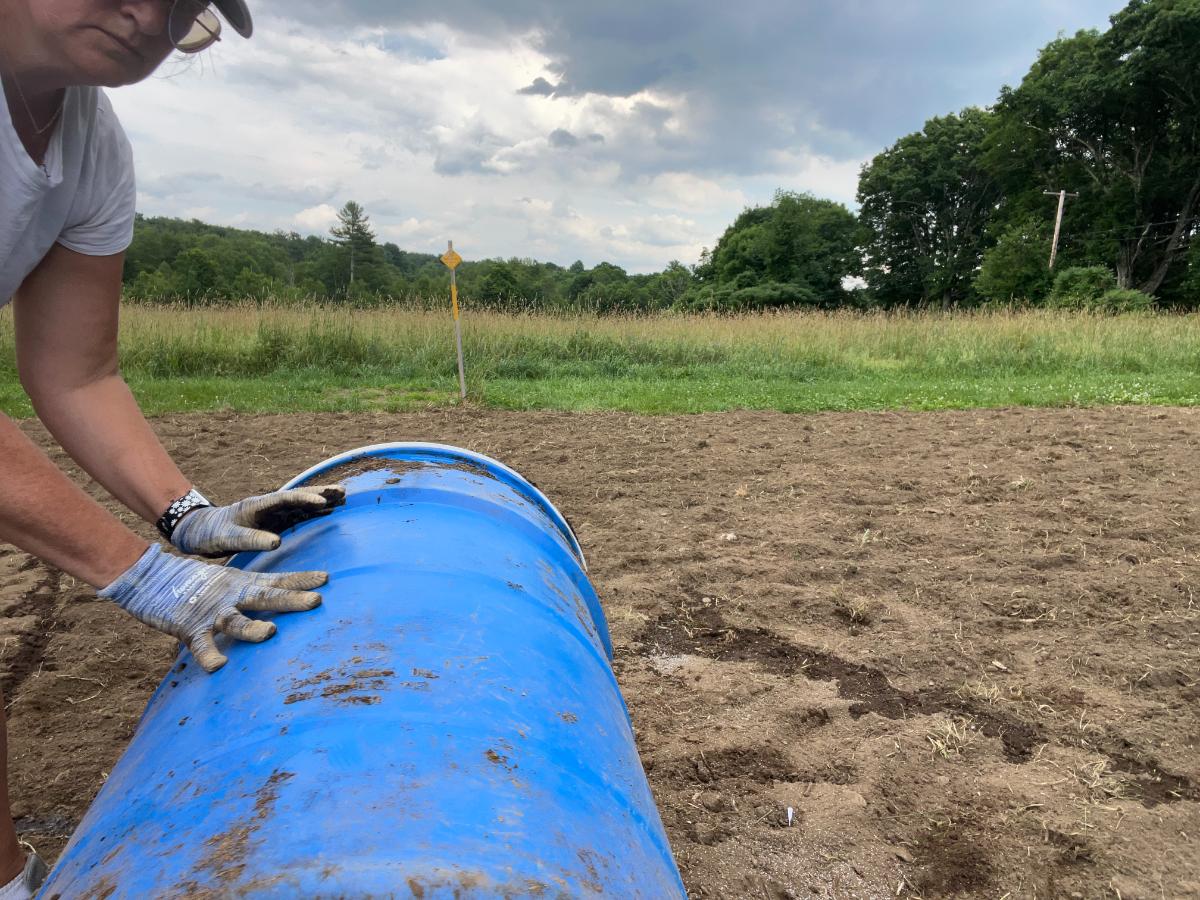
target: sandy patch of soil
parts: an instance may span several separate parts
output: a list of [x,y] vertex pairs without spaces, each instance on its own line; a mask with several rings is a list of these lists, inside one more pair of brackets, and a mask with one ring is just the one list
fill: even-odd
[[[1181,897],[1200,896],[1200,490],[1195,476],[1200,412],[1172,408],[794,416],[742,413],[676,417],[443,410],[430,413],[244,417],[227,414],[168,417],[154,423],[169,449],[204,492],[224,501],[269,489],[333,453],[386,439],[455,443],[495,456],[535,481],[575,524],[611,621],[620,680],[631,708],[642,755],[689,890],[695,897]],[[19,831],[53,859],[131,736],[145,702],[173,656],[173,641],[145,628],[56,571],[6,546],[0,549],[0,657],[10,725],[11,785]],[[27,431],[74,473],[35,423]]]

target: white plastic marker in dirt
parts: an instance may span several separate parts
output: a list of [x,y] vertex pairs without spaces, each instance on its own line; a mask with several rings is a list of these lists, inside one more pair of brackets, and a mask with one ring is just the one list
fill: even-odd
[[439,259],[450,269],[451,281],[451,288],[452,310],[455,328],[457,351],[457,359],[461,399],[465,401],[466,397],[465,379],[460,318],[456,280],[456,268],[462,262],[462,258],[454,249],[452,241],[448,241],[448,251]]

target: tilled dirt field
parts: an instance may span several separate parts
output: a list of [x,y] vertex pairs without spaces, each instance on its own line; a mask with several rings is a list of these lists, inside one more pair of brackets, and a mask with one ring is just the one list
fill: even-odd
[[[167,446],[204,492],[225,501],[268,489],[335,452],[384,440],[431,440],[458,444],[498,457],[535,481],[574,522],[614,632],[617,672],[632,712],[644,763],[692,896],[749,898],[1040,897],[1200,898],[1200,491],[1196,478],[1200,410],[1117,408],[798,416],[750,413],[672,417],[447,410],[421,414],[243,417],[230,414],[170,417],[155,423]],[[0,642],[9,719],[11,784],[18,829],[51,858],[57,854],[128,740],[147,698],[173,656],[173,644],[25,554],[0,547]]]

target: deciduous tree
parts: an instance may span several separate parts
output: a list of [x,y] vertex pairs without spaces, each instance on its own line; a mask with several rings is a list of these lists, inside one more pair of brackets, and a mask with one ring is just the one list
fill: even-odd
[[972,285],[988,242],[987,228],[1000,195],[996,180],[982,163],[984,141],[991,124],[991,113],[971,107],[959,114],[930,119],[921,131],[907,136],[876,157],[862,171],[857,191],[866,261],[864,275],[877,303],[884,306],[931,305],[949,306],[973,300]]
[[857,224],[854,215],[841,204],[804,193],[778,191],[771,205],[746,209],[725,232],[711,252],[705,252],[696,271],[699,282],[689,295],[690,305],[743,309],[777,306],[806,306],[837,307],[847,299],[843,281],[860,270]]
[[1200,0],[1134,0],[1112,17],[1108,31],[1082,31],[1046,45],[1019,87],[1002,91],[987,160],[1007,191],[1004,216],[1016,220],[1038,211],[1050,215],[1041,191],[1067,189],[1081,195],[1070,203],[1064,225],[1063,256],[1073,264],[1104,264],[1114,270],[1121,288],[1135,287],[1151,295],[1159,291],[1173,268],[1181,265],[1198,230],[1200,206]]

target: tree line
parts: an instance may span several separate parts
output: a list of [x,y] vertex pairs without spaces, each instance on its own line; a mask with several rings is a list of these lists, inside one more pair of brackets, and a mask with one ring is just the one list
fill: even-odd
[[[468,301],[503,309],[588,309],[597,311],[742,310],[787,307],[832,308],[963,307],[988,303],[1099,307],[1112,309],[1200,307],[1200,33],[1200,0],[1134,0],[1110,18],[1110,28],[1060,37],[1044,47],[1018,87],[1004,87],[994,105],[936,117],[874,157],[860,172],[857,215],[841,203],[781,189],[771,204],[744,210],[694,266],[672,261],[661,273],[631,275],[612,263],[559,265],[520,258],[465,262],[458,271],[460,290]],[[409,252],[376,240],[366,211],[352,200],[343,207],[328,237],[248,231],[164,218],[138,218],[125,269],[126,292],[148,300],[215,302],[250,298],[301,299],[369,304],[442,297],[447,276],[436,255]],[[1059,190],[1069,192],[1054,269],[1048,267]]]
[[[333,302],[369,306],[402,302],[413,304],[444,302],[448,294],[448,272],[435,254],[404,251],[392,242],[377,242],[367,212],[352,200],[338,212],[338,222],[326,237],[284,232],[267,233],[170,218],[137,216],[133,240],[125,258],[124,287],[127,296],[137,300],[208,305],[252,300]],[[467,301],[502,310],[587,309],[599,312],[640,311],[673,308],[695,283],[693,270],[676,261],[657,274],[632,274],[606,261],[588,269],[580,260],[567,267],[529,259],[464,261],[456,271],[460,294]]]

